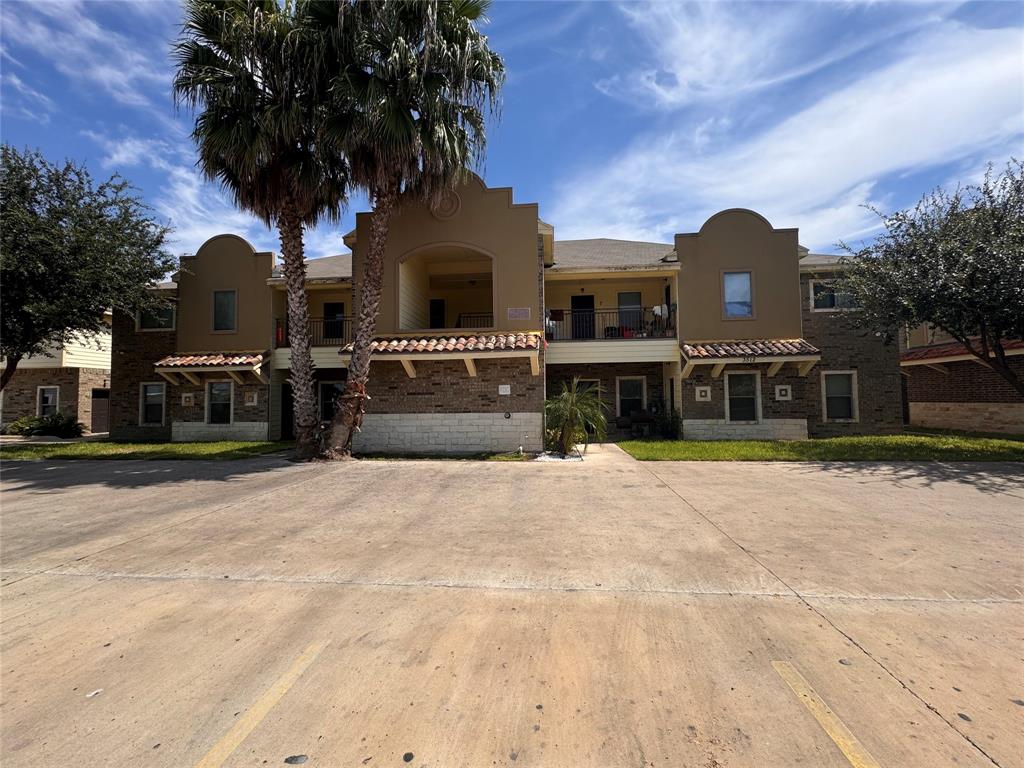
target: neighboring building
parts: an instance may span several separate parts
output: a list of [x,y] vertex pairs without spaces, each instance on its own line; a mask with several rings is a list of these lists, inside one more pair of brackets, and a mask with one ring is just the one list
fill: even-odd
[[[909,424],[913,426],[998,433],[1024,434],[1024,399],[1008,382],[977,359],[961,344],[939,330],[926,326],[921,326],[908,334],[900,363],[904,378]],[[1024,380],[1024,340],[1003,342],[1010,367]]]
[[108,428],[111,364],[111,332],[105,331],[92,338],[83,338],[62,348],[54,347],[42,354],[23,359],[0,397],[0,424],[6,425],[23,417],[47,415],[60,412],[84,424],[87,430],[94,433],[106,432]]
[[[432,209],[416,203],[405,206],[393,217],[385,261],[384,286],[365,422],[355,446],[361,452],[468,452],[542,448],[544,397],[575,376],[595,386],[608,404],[613,435],[646,434],[665,412],[680,412],[684,438],[785,437],[896,432],[902,427],[898,351],[845,322],[849,314],[825,293],[837,259],[811,256],[797,244],[797,229],[776,229],[755,212],[734,209],[712,216],[697,233],[677,235],[673,244],[605,240],[554,241],[554,228],[539,219],[537,204],[514,204],[511,188],[490,189],[474,177]],[[178,309],[153,328],[136,317],[114,317],[114,436],[179,440],[224,438],[257,439],[291,437],[292,421],[285,287],[271,253],[258,253],[240,237],[222,234],[183,262],[174,291]],[[332,416],[334,396],[343,386],[371,214],[362,212],[345,240],[353,253],[307,261],[313,353],[322,419]]]

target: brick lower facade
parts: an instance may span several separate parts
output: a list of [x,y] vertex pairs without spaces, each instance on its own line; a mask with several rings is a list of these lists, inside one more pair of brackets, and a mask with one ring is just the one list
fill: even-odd
[[587,380],[598,380],[601,400],[605,404],[609,439],[623,438],[630,436],[630,427],[624,426],[620,427],[617,422],[616,379],[623,377],[644,377],[646,382],[646,401],[649,412],[662,412],[667,408],[664,388],[663,363],[654,362],[646,363],[605,363],[548,365],[545,372],[548,394],[555,397],[562,389],[564,383],[569,383],[575,377]]
[[[153,372],[153,366],[156,361],[176,351],[176,332],[172,330],[136,332],[134,316],[125,312],[115,310],[112,326],[112,366],[110,408],[110,432],[112,438],[123,440],[166,441],[171,439],[170,421],[166,417],[163,425],[140,425],[140,385],[144,382],[159,382],[163,380]],[[173,388],[168,384],[166,388],[168,403],[171,399]]]
[[[808,434],[812,437],[828,437],[852,435],[894,434],[903,430],[902,398],[898,346],[895,342],[888,344],[874,332],[856,327],[853,314],[846,312],[816,312],[809,310],[809,281],[815,275],[801,275],[801,289],[803,320],[803,338],[821,350],[821,361],[808,375],[806,382],[806,399],[808,406]],[[823,415],[821,371],[856,371],[859,418],[853,422],[826,422]]]
[[[385,453],[474,453],[486,451],[541,450],[543,442],[544,377],[532,375],[530,362],[527,358],[476,359],[476,377],[470,377],[462,360],[431,360],[426,356],[415,362],[416,378],[409,378],[400,362],[378,358],[371,365],[369,393],[372,397],[367,404],[363,430],[355,442],[356,452]],[[500,385],[509,385],[510,395],[499,394]]]
[[[978,362],[969,360],[941,363],[941,370],[921,365],[904,366],[902,370],[906,378],[910,420],[912,426],[959,430],[1015,434],[1024,434],[1024,399],[1002,377]],[[1024,380],[1024,356],[1010,357],[1010,366]]]
[[38,416],[38,387],[59,386],[58,411],[84,424],[87,430],[91,429],[93,389],[106,390],[110,385],[111,371],[104,369],[63,367],[59,368],[24,368],[17,370],[3,393],[1,422],[5,425],[24,417]]

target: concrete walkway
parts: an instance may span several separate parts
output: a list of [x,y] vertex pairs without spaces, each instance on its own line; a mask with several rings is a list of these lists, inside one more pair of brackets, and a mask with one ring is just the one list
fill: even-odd
[[1021,629],[1024,624],[1024,476],[1020,465],[637,463],[613,446],[602,446],[578,464],[388,461],[303,466],[272,458],[217,463],[147,461],[7,462],[2,469],[0,763],[9,766],[73,765],[230,766],[301,764],[327,766],[845,766],[1015,766],[1024,754],[1024,670]]

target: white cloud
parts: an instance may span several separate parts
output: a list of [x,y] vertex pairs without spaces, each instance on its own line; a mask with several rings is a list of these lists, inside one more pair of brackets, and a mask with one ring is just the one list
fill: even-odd
[[764,131],[702,154],[694,151],[701,133],[675,128],[643,136],[618,156],[595,171],[587,171],[560,187],[552,219],[559,237],[608,235],[663,239],[675,231],[693,231],[715,210],[739,205],[762,211],[776,226],[800,226],[804,243],[821,247],[863,233],[873,225],[872,216],[858,206],[873,202],[874,186],[889,176],[979,158],[1004,161],[1014,149],[1019,154],[1024,123],[1023,54],[1019,29],[979,29],[951,23],[911,38],[891,63],[850,81]]
[[[44,94],[31,87],[15,74],[10,72],[4,74],[1,81],[4,87],[3,100],[5,114],[21,117],[45,124],[49,122],[50,116],[57,108],[53,101]],[[17,96],[12,99],[12,90]]]
[[12,45],[28,51],[46,51],[47,57],[59,72],[86,88],[99,88],[120,103],[131,106],[152,106],[152,91],[162,86],[167,95],[167,111],[170,107],[168,56],[166,50],[144,49],[139,43],[101,25],[87,14],[83,2],[21,2],[9,0],[1,4],[5,47]]

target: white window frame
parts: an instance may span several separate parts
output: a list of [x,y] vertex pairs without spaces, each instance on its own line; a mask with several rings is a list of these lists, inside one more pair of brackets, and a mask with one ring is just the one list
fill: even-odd
[[[234,424],[234,381],[230,379],[214,379],[205,381],[204,392],[204,396],[205,424],[216,427],[223,426],[229,426]],[[214,423],[210,421],[211,406],[210,385],[217,383],[228,383],[230,388],[229,402],[230,407],[228,424]]]
[[[211,300],[211,313],[210,317],[211,321],[211,332],[217,334],[233,334],[238,332],[238,290],[235,288],[218,288],[212,290],[210,294]],[[234,301],[233,326],[231,329],[216,329],[216,301],[215,297],[217,293],[233,293],[235,297]]]
[[[727,424],[759,424],[763,422],[762,402],[761,379],[761,371],[752,369],[740,369],[733,371],[728,371],[724,374],[725,378],[724,383],[725,420]],[[740,421],[733,421],[730,417],[730,398],[729,377],[734,375],[754,375],[755,379],[755,411],[756,419],[753,421],[746,420]]]
[[163,332],[172,332],[176,330],[177,312],[177,307],[173,303],[170,307],[172,314],[172,322],[170,326],[165,328],[143,328],[141,325],[141,319],[142,311],[138,309],[135,313],[135,332],[144,333],[154,332],[158,333]]
[[[755,275],[753,269],[722,269],[720,275],[720,288],[721,316],[723,321],[746,321],[755,320],[757,315],[757,309],[755,299]],[[729,316],[727,313],[725,291],[725,276],[732,274],[745,274],[749,275],[750,298],[751,311],[749,315],[743,316]]]
[[808,281],[809,285],[809,308],[812,313],[827,313],[842,312],[857,311],[860,307],[843,307],[821,308],[816,308],[814,304],[814,289],[816,284],[825,284],[835,281],[828,279],[812,279]]
[[[139,383],[139,405],[138,422],[140,427],[165,426],[167,418],[167,386],[166,382],[158,381],[145,381]],[[145,422],[145,386],[161,385],[162,401],[161,422]]]
[[[822,415],[822,421],[826,423],[859,423],[859,391],[857,370],[822,370],[820,374]],[[852,418],[828,418],[827,410],[826,375],[851,375]]]
[[54,406],[54,414],[60,414],[60,385],[37,385],[36,404],[36,417],[42,417],[41,409],[42,407],[41,397],[42,391],[48,389],[55,389],[57,393]]
[[622,417],[621,409],[620,382],[631,380],[640,380],[642,383],[642,403],[641,410],[647,410],[647,391],[646,376],[621,376],[616,378],[616,396],[615,400],[616,416]]

